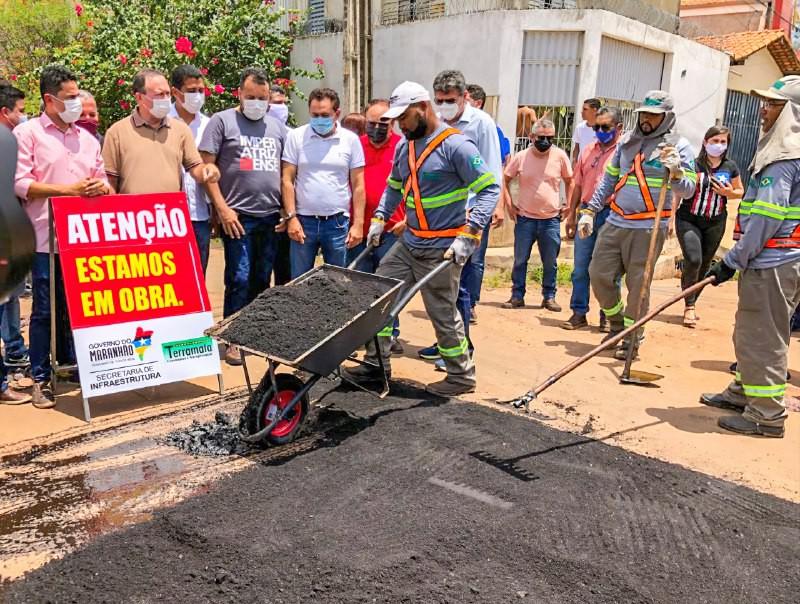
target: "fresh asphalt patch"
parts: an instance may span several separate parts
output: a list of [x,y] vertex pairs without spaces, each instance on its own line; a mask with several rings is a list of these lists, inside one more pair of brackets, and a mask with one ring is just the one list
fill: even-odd
[[221,603],[488,603],[523,602],[550,603],[795,603],[800,593],[800,506],[755,491],[505,413],[470,404],[429,399],[422,391],[400,386],[383,402],[360,392],[333,392],[324,401],[332,407],[314,412],[310,430],[296,442],[265,457],[253,456],[254,466],[213,484],[209,491],[156,514],[151,521],[107,535],[3,588],[6,602]]

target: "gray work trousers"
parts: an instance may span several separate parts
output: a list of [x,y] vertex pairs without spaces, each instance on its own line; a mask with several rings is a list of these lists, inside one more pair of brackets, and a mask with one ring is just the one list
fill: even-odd
[[[456,308],[461,270],[462,266],[452,263],[450,267],[437,275],[420,290],[426,312],[434,327],[439,352],[445,363],[448,381],[468,385],[475,385],[475,369],[468,350],[468,342],[461,317]],[[397,242],[381,262],[375,274],[400,280],[404,282],[398,298],[403,296],[406,290],[442,262],[444,249],[409,248],[402,242]],[[389,371],[392,326],[388,325],[378,335],[381,355]],[[373,339],[367,343],[365,360],[377,363],[377,353]]]
[[[602,310],[610,320],[621,313],[626,327],[645,314],[649,307],[649,283],[643,309],[638,308],[652,229],[621,228],[606,222],[597,239],[589,269],[591,286]],[[666,229],[660,228],[656,245],[655,258],[659,256],[665,240]],[[628,292],[627,303],[623,303],[619,278],[623,273]]]
[[787,417],[784,401],[791,320],[794,310],[800,302],[800,262],[792,262],[768,269],[749,269],[741,272],[738,284],[739,300],[733,338],[738,369],[736,379],[723,395],[733,402],[742,403],[744,418],[766,426],[781,426]]

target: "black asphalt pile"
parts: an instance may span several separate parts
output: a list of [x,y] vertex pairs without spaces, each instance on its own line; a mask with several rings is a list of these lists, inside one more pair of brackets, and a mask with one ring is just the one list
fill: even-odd
[[353,281],[342,278],[339,272],[334,278],[322,270],[299,284],[266,289],[227,326],[223,336],[229,342],[289,360],[293,360],[335,331],[341,328],[357,315],[365,310],[392,286],[378,280],[363,280]]
[[213,422],[201,423],[196,420],[187,428],[170,432],[159,442],[176,447],[187,453],[196,456],[219,456],[248,453],[252,448],[239,438],[237,425],[225,412],[217,411]]
[[382,402],[359,392],[333,393],[324,400],[342,412],[322,440],[318,432],[251,458],[253,466],[214,484],[209,491],[156,514],[153,520],[103,537],[5,587],[0,597],[11,604],[38,602],[157,602],[297,604],[304,603],[505,604],[515,602],[543,604],[655,604],[746,603],[796,604],[800,586],[800,506],[755,491],[505,413],[469,404],[428,400],[422,392],[396,389]]

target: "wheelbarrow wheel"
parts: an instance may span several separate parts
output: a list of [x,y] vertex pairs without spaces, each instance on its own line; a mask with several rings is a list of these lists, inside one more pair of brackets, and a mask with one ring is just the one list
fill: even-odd
[[[295,376],[290,374],[277,374],[275,378],[277,387],[277,394],[273,393],[270,377],[266,374],[254,392],[240,419],[241,425],[249,434],[254,434],[267,426],[271,422],[267,418],[271,404],[276,405],[279,413],[288,405],[303,386],[303,382]],[[309,401],[307,393],[295,406],[286,418],[280,421],[265,438],[262,444],[282,445],[292,442],[299,432],[308,413],[309,407]]]

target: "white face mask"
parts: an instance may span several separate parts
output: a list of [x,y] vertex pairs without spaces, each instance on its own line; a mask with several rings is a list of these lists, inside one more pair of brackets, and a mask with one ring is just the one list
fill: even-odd
[[437,102],[436,107],[442,119],[446,121],[450,121],[454,119],[459,112],[460,108],[458,103],[446,103],[438,104]]
[[269,109],[269,113],[274,117],[279,120],[283,123],[286,124],[288,120],[289,114],[288,106],[284,104],[270,104]]
[[268,109],[268,101],[257,99],[244,99],[242,102],[242,112],[249,120],[256,121],[263,119]]
[[183,93],[184,101],[180,103],[186,111],[192,114],[196,114],[199,113],[203,106],[205,101],[205,94],[202,92],[189,92]]
[[82,112],[82,102],[80,98],[76,98],[64,100],[59,99],[56,97],[52,97],[54,98],[64,105],[64,110],[58,112],[60,119],[67,124],[71,124],[78,120]]
[[150,109],[150,113],[157,119],[163,119],[168,115],[171,108],[171,102],[170,98],[161,98],[157,99],[152,99],[149,101],[153,104]]

